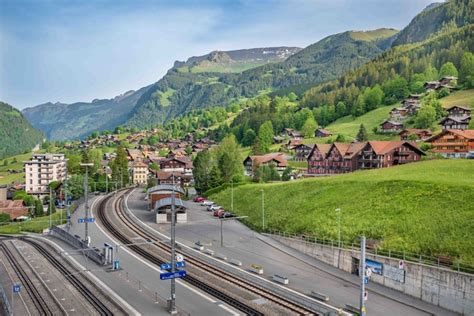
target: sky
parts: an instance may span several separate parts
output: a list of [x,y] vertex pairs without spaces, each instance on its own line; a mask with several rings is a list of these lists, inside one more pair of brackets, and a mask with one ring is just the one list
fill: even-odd
[[433,0],[232,0],[167,1],[135,0],[0,0],[0,100],[21,109],[47,102],[71,103],[81,101],[89,102],[96,98],[112,98],[132,89],[136,90],[159,80],[173,64],[174,60],[185,60],[191,56],[202,55],[214,50],[226,50],[259,47],[282,46],[292,46],[305,47],[329,35],[349,30],[368,30],[383,27],[402,29],[410,20]]

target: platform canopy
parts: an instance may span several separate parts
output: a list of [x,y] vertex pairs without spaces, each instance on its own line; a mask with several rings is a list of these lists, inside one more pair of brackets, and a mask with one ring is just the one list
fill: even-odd
[[[159,211],[161,209],[166,208],[171,208],[172,202],[172,198],[165,198],[158,200],[155,205],[155,211]],[[178,198],[175,198],[175,206],[177,211],[181,211],[181,212],[186,209],[186,208],[182,200]]]
[[162,185],[158,185],[150,188],[150,189],[147,190],[147,194],[149,194],[161,192],[172,192],[173,190],[177,193],[181,194],[185,194],[185,193],[181,187],[177,185],[163,184]]

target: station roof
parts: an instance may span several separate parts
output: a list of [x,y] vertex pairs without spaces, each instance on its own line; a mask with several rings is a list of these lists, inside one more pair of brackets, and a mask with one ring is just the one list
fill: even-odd
[[[172,205],[172,198],[165,198],[158,200],[155,204],[155,210],[157,210],[163,207],[170,206]],[[182,200],[178,198],[175,198],[175,206],[178,208],[186,208]]]
[[161,184],[163,185],[158,185],[150,188],[147,192],[148,194],[161,191],[173,191],[173,190],[177,193],[184,194],[184,193],[183,189],[179,186],[175,185],[174,186],[169,184]]

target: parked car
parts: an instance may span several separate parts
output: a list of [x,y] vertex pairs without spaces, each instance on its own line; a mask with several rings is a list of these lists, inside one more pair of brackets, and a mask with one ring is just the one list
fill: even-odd
[[221,206],[214,204],[212,205],[211,205],[207,207],[208,211],[214,211],[220,209],[222,209],[222,206]]
[[204,200],[201,204],[201,206],[210,206],[214,204],[215,204],[215,203],[209,200]]
[[218,209],[214,211],[213,215],[217,217],[220,217],[221,215],[221,214],[225,213],[224,209]]
[[224,212],[222,213],[221,213],[219,217],[222,218],[228,218],[235,217],[235,215],[233,213],[229,212]]
[[194,198],[194,202],[201,203],[205,201],[206,200],[202,197],[197,196],[197,197]]
[[466,154],[466,159],[474,159],[474,151],[469,151],[467,155]]

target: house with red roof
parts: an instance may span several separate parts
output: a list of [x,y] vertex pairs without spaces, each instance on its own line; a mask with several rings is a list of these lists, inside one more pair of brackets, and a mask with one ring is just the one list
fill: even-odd
[[448,158],[462,158],[466,157],[469,152],[474,150],[474,130],[468,130],[446,129],[440,133],[428,139],[427,142],[431,143],[433,152],[438,153]]

